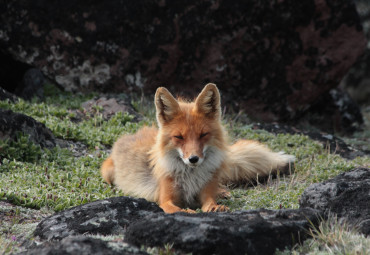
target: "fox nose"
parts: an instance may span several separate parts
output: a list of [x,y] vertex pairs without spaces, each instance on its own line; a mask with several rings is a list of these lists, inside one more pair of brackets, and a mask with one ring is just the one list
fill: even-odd
[[189,162],[193,164],[198,162],[199,158],[198,156],[190,156],[189,158]]

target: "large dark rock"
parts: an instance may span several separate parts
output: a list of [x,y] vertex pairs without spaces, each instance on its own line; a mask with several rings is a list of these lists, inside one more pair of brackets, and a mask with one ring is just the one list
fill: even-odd
[[265,121],[277,121],[295,118],[307,109],[323,94],[336,87],[349,68],[362,53],[366,43],[353,2],[347,0],[259,1],[227,0],[177,1],[152,0],[146,1],[116,1],[87,3],[81,2],[10,0],[0,6],[0,47],[14,58],[36,67],[67,90],[85,91],[90,90],[114,91],[133,90],[151,93],[157,86],[164,85],[176,93],[181,92],[194,95],[209,81],[217,83],[223,93],[223,102],[244,109],[249,115]]
[[340,218],[345,220],[353,226],[357,226],[362,233],[369,235],[370,233],[370,168],[357,168],[351,171],[341,174],[334,178],[324,182],[310,185],[303,193],[300,202],[300,206],[305,208],[309,207],[314,208],[326,214],[331,213],[335,214]]
[[41,221],[33,234],[43,240],[60,240],[68,236],[74,235],[89,234],[112,235],[122,234],[125,232],[125,228],[133,222],[145,216],[155,213],[164,212],[154,203],[150,203],[143,199],[136,199],[128,197],[116,197],[94,202],[72,208],[55,214]]
[[28,116],[23,114],[12,112],[14,111],[8,110],[0,109],[0,139],[17,139],[18,134],[22,133],[29,136],[30,141],[40,145],[42,147],[51,148],[55,146],[56,144],[54,136],[50,130],[43,124]]
[[173,248],[186,253],[199,254],[273,254],[276,249],[283,249],[303,240],[307,237],[307,229],[311,226],[310,221],[316,224],[318,220],[318,216],[317,211],[309,209],[293,210],[279,210],[275,211],[271,210],[259,209],[260,210],[242,211],[231,213],[205,213],[192,215],[183,213],[171,215],[161,214],[154,214],[146,217],[130,225],[125,236],[125,240],[138,246],[142,245],[163,247],[166,244],[173,244]]
[[64,239],[60,242],[46,242],[36,247],[30,248],[23,252],[17,254],[32,255],[95,255],[119,255],[123,254],[128,255],[142,255],[148,253],[141,251],[136,247],[121,243],[121,244],[112,243],[95,238],[83,236],[74,236],[72,237],[68,237]]
[[[127,197],[116,197],[75,207],[49,217],[40,222],[34,233],[37,240],[43,243],[35,252],[40,251],[53,252],[54,248],[48,247],[54,245],[62,250],[66,249],[68,243],[74,243],[79,247],[87,246],[89,250],[94,240],[89,238],[81,240],[80,234],[101,236],[114,235],[124,236],[124,241],[138,247],[146,246],[162,248],[167,244],[173,244],[173,249],[182,252],[193,252],[193,254],[245,254],[246,252],[254,254],[273,254],[276,249],[283,249],[303,240],[307,237],[306,229],[318,223],[319,217],[318,211],[313,209],[285,210],[268,210],[264,209],[226,213],[211,213],[189,214],[182,213],[172,214],[165,214],[156,204],[148,202],[143,199],[138,199]],[[115,246],[128,246],[118,239]],[[106,242],[97,241],[98,246],[105,246]],[[32,252],[35,247],[29,247]]]

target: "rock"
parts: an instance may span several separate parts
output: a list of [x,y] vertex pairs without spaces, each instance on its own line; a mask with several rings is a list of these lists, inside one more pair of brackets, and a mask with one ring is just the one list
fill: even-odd
[[9,101],[14,103],[18,101],[17,95],[16,97],[14,94],[10,93],[2,88],[0,88],[0,100],[9,100]]
[[82,255],[113,255],[128,254],[126,255],[148,254],[148,253],[141,251],[137,248],[124,243],[116,243],[105,241],[95,238],[83,236],[75,236],[71,237],[67,237],[59,242],[46,242],[36,247],[27,249],[26,251],[18,254],[31,255],[65,255],[69,254],[73,255],[77,254]]
[[310,225],[310,220],[315,225],[318,221],[318,215],[316,210],[309,209],[291,210],[272,210],[261,209],[257,210],[243,211],[229,213],[212,213],[190,214],[179,213],[171,215],[167,214],[153,214],[143,218],[129,226],[125,235],[125,240],[128,242],[138,246],[143,245],[152,247],[157,246],[162,247],[166,244],[173,244],[173,248],[185,253],[202,254],[274,254],[275,250],[290,247],[296,243],[304,240],[307,236],[306,230]]
[[284,134],[297,134],[306,135],[312,139],[319,142],[332,153],[336,153],[340,155],[344,158],[350,159],[354,159],[356,157],[361,156],[370,155],[370,151],[363,150],[358,150],[347,145],[343,140],[339,138],[334,135],[328,134],[324,132],[312,131],[302,130],[298,128],[282,124],[272,123],[274,124],[264,123],[255,123],[251,125],[253,129],[260,129],[265,130],[272,133],[277,134],[283,133]]
[[16,90],[16,94],[17,94],[21,97],[27,100],[31,100],[33,97],[37,97],[43,100],[44,96],[44,84],[45,80],[43,75],[39,69],[35,68],[31,68],[25,72],[23,79],[23,83],[22,86],[17,88]]
[[0,109],[0,139],[11,139],[15,140],[19,132],[28,135],[30,140],[35,143],[40,145],[42,147],[51,148],[55,146],[56,144],[54,136],[52,133],[45,125],[26,115],[14,112],[10,110],[6,110]]
[[[264,209],[226,213],[211,213],[189,214],[182,213],[172,214],[166,214],[155,204],[142,199],[136,199],[128,197],[115,197],[75,207],[55,214],[41,221],[36,228],[34,235],[37,241],[43,243],[40,247],[28,247],[28,254],[53,254],[54,251],[59,250],[68,252],[68,247],[77,247],[73,252],[78,253],[78,249],[85,249],[89,251],[97,251],[113,246],[124,247],[136,250],[122,241],[116,239],[114,243],[92,239],[96,234],[103,240],[112,235],[124,236],[124,241],[137,247],[145,246],[162,248],[167,244],[173,244],[173,249],[182,252],[191,252],[195,254],[245,254],[246,252],[254,254],[273,254],[276,249],[283,249],[303,240],[307,237],[306,229],[313,224],[317,224],[319,219],[318,211],[310,208],[295,210],[268,210]],[[82,235],[86,235],[92,238],[80,237]]]
[[99,107],[100,108],[99,113],[101,113],[104,119],[106,120],[110,119],[113,115],[119,112],[123,113],[127,113],[133,116],[138,120],[139,116],[135,110],[133,109],[132,105],[119,98],[105,97],[103,97],[105,96],[94,99],[92,99],[83,103],[82,103],[81,107],[88,113],[92,115],[94,115],[98,112],[97,107]]
[[303,116],[303,119],[311,125],[319,129],[328,133],[335,133],[345,135],[349,135],[358,130],[359,130],[364,122],[360,108],[355,101],[351,98],[347,92],[341,89],[333,89],[321,96],[316,103],[311,106],[309,111]]
[[97,148],[96,147],[94,151],[89,150],[88,146],[82,142],[78,141],[70,140],[66,140],[57,138],[56,141],[59,147],[68,149],[71,153],[72,153],[73,157],[80,157],[85,156],[98,157],[102,155],[99,155],[102,149],[104,151],[107,153],[110,153],[110,151],[106,146],[102,145],[100,146],[104,148]]
[[10,56],[0,51],[0,87],[25,99],[28,100],[32,99],[34,97],[43,98],[44,90],[43,86],[44,84],[44,76],[40,70],[20,61],[15,60]]
[[[368,43],[364,54],[349,71],[341,82],[340,87],[344,88],[357,103],[362,104],[370,105],[370,75],[368,71],[370,68],[370,45]],[[370,2],[366,0],[354,0],[363,28],[365,34],[368,42],[370,38]]]
[[166,86],[176,94],[180,92],[194,96],[208,81],[217,83],[223,94],[223,103],[245,110],[249,115],[264,121],[282,121],[297,118],[313,104],[319,96],[335,87],[364,50],[366,42],[353,1],[342,0],[264,1],[254,0],[246,2],[242,0],[229,1],[221,0],[186,1],[181,2],[157,0],[143,1],[114,1],[90,4],[82,2],[69,3],[41,0],[36,2],[23,0],[10,0],[2,5],[0,19],[0,42],[5,52],[18,60],[38,68],[48,77],[69,91],[87,91],[96,90],[113,92],[132,91],[151,93],[159,86]]
[[[370,105],[370,75],[368,71],[370,67],[370,48],[368,48],[365,53],[355,65],[353,66],[342,80],[340,84],[340,87],[348,92],[353,99],[360,104]],[[368,38],[370,39],[370,35]],[[370,26],[370,19],[369,24]]]
[[164,212],[154,203],[148,202],[143,199],[136,199],[128,197],[116,197],[98,201],[97,201],[69,209],[55,214],[41,221],[33,234],[43,240],[60,240],[68,236],[87,234],[112,235],[122,234],[125,232],[125,228],[135,221],[145,216],[155,213]]
[[340,218],[348,222],[353,226],[357,226],[362,233],[369,235],[370,231],[370,168],[356,168],[351,171],[341,174],[334,178],[321,183],[311,184],[303,193],[300,202],[300,207],[305,208],[310,207],[318,210],[326,214],[330,213],[335,214]]

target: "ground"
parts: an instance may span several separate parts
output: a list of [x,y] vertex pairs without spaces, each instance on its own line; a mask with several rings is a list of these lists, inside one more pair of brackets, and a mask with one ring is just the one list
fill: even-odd
[[[99,172],[100,165],[107,156],[114,141],[123,133],[133,133],[144,125],[151,125],[155,121],[152,99],[121,94],[113,96],[130,102],[141,117],[118,113],[107,119],[102,114],[103,110],[99,105],[89,111],[83,110],[81,104],[99,95],[74,95],[59,91],[51,85],[47,85],[44,100],[35,99],[31,102],[21,100],[15,103],[0,100],[0,107],[26,114],[45,124],[53,133],[62,148],[43,149],[29,142],[26,136],[20,136],[17,141],[0,141],[0,222],[0,253],[6,254],[19,251],[32,240],[32,232],[42,218],[70,207],[109,197],[123,195],[121,191],[103,182]],[[263,130],[255,130],[238,115],[226,113],[223,120],[233,141],[240,138],[257,140],[267,145],[274,151],[283,151],[296,156],[295,170],[288,175],[283,175],[269,179],[263,183],[231,187],[231,198],[218,201],[234,210],[261,208],[275,209],[284,208],[298,208],[299,198],[304,189],[312,183],[321,182],[358,166],[370,167],[370,157],[366,156],[348,160],[330,152],[322,144],[303,135],[280,134],[276,135]],[[314,253],[320,250],[330,254],[330,245],[337,245],[325,241],[321,234],[325,232],[338,233],[339,224],[331,222],[328,226],[313,232],[316,238],[288,252],[297,252]],[[367,124],[362,132],[357,132],[354,136],[345,138],[346,142],[363,149],[369,149],[370,133],[369,135],[370,110],[364,107],[364,114]],[[350,236],[349,240],[362,240],[365,253],[370,251],[369,239],[345,229],[341,229]],[[345,249],[336,253],[345,253]]]

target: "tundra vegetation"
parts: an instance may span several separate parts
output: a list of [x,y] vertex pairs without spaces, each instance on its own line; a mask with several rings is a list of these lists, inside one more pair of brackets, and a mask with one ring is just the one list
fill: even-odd
[[[39,221],[44,217],[58,211],[93,201],[124,194],[116,188],[103,182],[99,170],[102,161],[108,156],[111,146],[121,134],[133,133],[143,126],[155,124],[155,113],[151,97],[116,95],[116,97],[129,98],[134,109],[142,116],[138,122],[135,117],[125,113],[118,112],[109,119],[104,121],[101,107],[95,107],[93,112],[87,112],[81,107],[82,103],[98,95],[94,94],[84,95],[62,92],[49,83],[45,88],[45,100],[34,99],[30,102],[21,99],[15,103],[0,100],[0,108],[7,109],[30,116],[47,126],[57,139],[68,140],[67,148],[58,147],[51,149],[42,148],[38,145],[30,142],[26,134],[19,134],[16,140],[0,140],[0,147],[0,243],[0,253],[10,253],[19,251],[25,243],[32,241],[32,232]],[[298,208],[300,195],[310,184],[324,181],[358,166],[370,167],[370,157],[366,156],[348,160],[336,154],[332,154],[328,148],[304,135],[273,134],[263,130],[254,130],[251,125],[240,120],[240,114],[225,113],[224,121],[232,141],[240,138],[257,140],[267,145],[274,151],[282,151],[297,156],[293,171],[287,175],[281,175],[262,182],[257,182],[231,187],[231,197],[227,199],[220,199],[219,203],[226,205],[232,210],[264,208],[272,209],[287,208]],[[370,254],[370,237],[365,237],[345,225],[339,224],[333,217],[316,228],[309,230],[313,237],[297,247],[280,253],[307,254]],[[162,249],[148,249],[151,253],[175,254],[168,245]],[[345,141],[356,143],[358,139],[370,134],[363,132]],[[14,207],[4,207],[5,201],[10,202]]]

